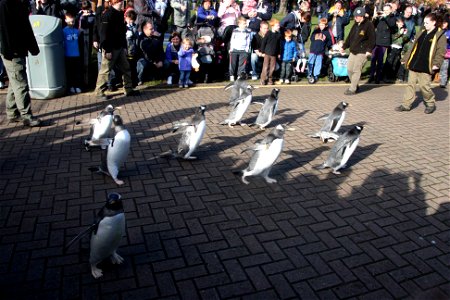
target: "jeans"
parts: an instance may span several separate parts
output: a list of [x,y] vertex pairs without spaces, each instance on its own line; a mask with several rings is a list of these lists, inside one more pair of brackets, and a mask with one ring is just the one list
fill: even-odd
[[255,53],[252,53],[251,56],[251,60],[252,76],[256,76],[260,75],[261,71],[260,71],[262,67],[261,67],[263,59],[263,58],[259,56]]
[[311,76],[318,77],[320,74],[322,66],[323,55],[322,54],[318,54],[310,53],[308,60],[308,74]]
[[292,66],[291,61],[283,61],[281,64],[281,68],[280,79],[283,80],[285,79],[290,80],[292,75]]
[[179,85],[182,85],[187,86],[188,84],[189,79],[191,71],[186,71],[180,70],[180,76]]

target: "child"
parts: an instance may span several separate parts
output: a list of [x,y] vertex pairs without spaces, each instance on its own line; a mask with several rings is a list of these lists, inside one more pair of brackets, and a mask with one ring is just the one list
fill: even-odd
[[440,69],[440,87],[445,89],[448,82],[448,73],[450,58],[450,36],[449,21],[450,17],[449,14],[445,14],[442,26],[442,30],[443,30],[447,40],[447,45],[445,57]]
[[191,67],[192,61],[192,59],[194,51],[192,48],[193,41],[189,38],[184,38],[183,41],[182,46],[178,53],[180,74],[179,87],[180,88],[188,88],[188,83],[192,66]]
[[339,41],[333,45],[332,46],[331,50],[329,52],[330,55],[336,54],[340,54],[343,50],[342,51],[344,43],[344,42],[345,41],[341,40]]
[[229,68],[230,76],[230,81],[234,81],[236,73],[236,64],[238,64],[237,76],[244,72],[245,73],[246,62],[250,52],[251,35],[251,31],[247,27],[247,23],[245,18],[239,16],[238,23],[238,27],[233,30],[230,42],[230,64]]
[[261,73],[261,77],[260,82],[262,86],[267,84],[273,85],[273,81],[272,76],[275,69],[277,57],[280,55],[280,46],[282,37],[279,31],[280,29],[280,23],[277,19],[272,19],[269,23],[271,27],[271,31],[268,32],[263,38],[260,50],[264,57],[263,68]]
[[409,34],[405,25],[404,20],[401,16],[396,18],[397,32],[392,35],[392,42],[391,46],[388,51],[385,63],[383,67],[384,81],[386,82],[393,83],[400,66],[400,61],[403,47],[407,42],[409,38]]
[[278,83],[281,84],[283,83],[290,84],[290,79],[292,75],[292,67],[291,63],[294,62],[297,55],[297,47],[296,42],[292,40],[292,34],[291,30],[287,29],[284,34],[285,39],[281,42],[281,53],[280,55],[282,63],[281,64],[281,70],[280,79]]
[[321,71],[323,58],[326,50],[331,47],[332,43],[332,39],[329,32],[327,28],[327,19],[323,18],[319,20],[318,27],[312,32],[311,39],[310,54],[308,60],[308,81],[311,85],[317,81]]
[[179,76],[178,56],[178,52],[181,46],[181,38],[179,32],[173,32],[170,39],[170,43],[167,45],[165,53],[164,69],[165,69],[168,75],[167,80],[167,85],[172,85],[172,82],[177,80]]
[[137,26],[135,23],[137,16],[136,12],[131,9],[125,13],[126,30],[127,52],[127,59],[130,66],[133,84],[135,87],[138,81],[137,74],[137,55],[138,53],[137,48],[138,33]]
[[65,21],[67,25],[63,30],[64,40],[65,60],[67,80],[67,86],[71,88],[69,90],[71,94],[77,93],[81,93],[80,84],[80,54],[78,41],[79,37],[79,29],[74,28],[75,20],[74,15],[68,12],[65,15]]

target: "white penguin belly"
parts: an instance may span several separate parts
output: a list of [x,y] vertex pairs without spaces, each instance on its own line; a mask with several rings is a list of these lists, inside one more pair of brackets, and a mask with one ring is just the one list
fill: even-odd
[[239,122],[242,118],[244,114],[248,108],[251,102],[251,96],[247,96],[243,101],[242,100],[233,112],[231,117],[230,115],[230,119],[229,122],[231,123],[235,123]]
[[96,234],[92,233],[90,244],[90,260],[89,258],[91,264],[96,264],[109,257],[118,248],[121,239],[125,232],[125,217],[124,213],[121,213],[111,217],[106,217],[102,219],[100,223]]
[[130,141],[131,139],[128,130],[122,130],[115,135],[114,140],[108,147],[107,156],[107,163],[108,171],[113,178],[116,178],[120,167],[125,161],[128,155],[130,148]]
[[112,115],[108,115],[103,117],[98,122],[93,125],[93,129],[92,140],[96,140],[107,137],[107,133],[108,133],[111,127],[112,121]]
[[259,151],[259,156],[253,170],[253,175],[258,175],[260,174],[269,168],[273,165],[280,154],[282,150],[284,142],[283,139],[277,139],[273,141],[269,147]]
[[341,115],[341,117],[335,127],[334,129],[333,127],[333,131],[336,132],[339,130],[345,118],[346,114],[346,113],[344,110]]
[[339,165],[336,169],[337,170],[343,167],[348,161],[350,157],[353,153],[355,150],[359,142],[359,138],[357,138],[352,144],[345,148],[347,149],[344,151],[342,159]]
[[196,127],[192,126],[188,126],[186,129],[186,134],[189,134],[189,138],[187,142],[188,146],[189,146],[189,150],[183,158],[187,158],[193,153],[200,143],[202,139],[205,132],[206,127],[206,123],[203,119]]

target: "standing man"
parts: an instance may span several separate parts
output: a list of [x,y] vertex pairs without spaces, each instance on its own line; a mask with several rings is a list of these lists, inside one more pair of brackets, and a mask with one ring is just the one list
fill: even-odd
[[110,99],[104,93],[107,88],[107,83],[111,69],[115,66],[122,74],[125,95],[130,96],[138,94],[138,92],[133,90],[132,85],[131,70],[126,55],[127,44],[126,41],[126,26],[124,22],[124,15],[122,10],[123,6],[123,0],[110,0],[111,4],[101,17],[100,36],[100,47],[102,50],[102,61],[96,84],[95,95],[102,100]]
[[252,52],[251,53],[251,68],[252,80],[258,80],[261,68],[263,63],[264,57],[263,53],[259,50],[262,44],[262,40],[269,30],[269,24],[265,21],[261,21],[260,24],[260,29],[258,33],[254,35],[254,36],[251,43]]
[[396,112],[411,111],[411,107],[416,97],[416,86],[418,85],[421,91],[426,108],[424,112],[431,115],[436,109],[435,100],[435,96],[431,88],[431,80],[432,74],[438,72],[443,61],[446,52],[447,42],[444,32],[440,27],[441,24],[437,23],[438,19],[435,13],[430,13],[425,18],[423,22],[425,30],[423,30],[415,41],[414,45],[409,50],[402,60],[409,72],[408,83],[405,90],[402,105],[395,108]]
[[355,23],[351,29],[349,35],[346,40],[341,51],[345,49],[349,48],[350,52],[347,68],[348,70],[348,74],[351,84],[349,88],[343,93],[346,95],[352,95],[356,94],[362,70],[375,45],[375,30],[373,24],[365,18],[365,8],[359,7],[354,10],[354,17]]
[[192,35],[189,28],[190,24],[189,25],[190,17],[190,9],[189,0],[171,0],[170,3],[173,10],[173,24],[176,26],[175,31],[179,33],[183,39],[187,37],[192,38]]
[[0,0],[0,53],[7,73],[9,78],[9,86],[6,98],[6,111],[7,117],[10,122],[23,122],[24,126],[28,126],[33,127],[41,125],[41,120],[33,117],[31,109],[31,101],[30,97],[26,71],[26,57],[29,51],[34,56],[39,55],[39,49],[31,27],[28,15],[28,9],[26,1],[16,0]]

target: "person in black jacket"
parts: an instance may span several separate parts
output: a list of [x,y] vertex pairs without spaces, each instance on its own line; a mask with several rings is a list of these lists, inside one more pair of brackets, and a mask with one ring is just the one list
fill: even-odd
[[272,7],[271,3],[267,0],[258,0],[257,6],[256,7],[256,11],[252,11],[247,14],[243,14],[242,16],[247,19],[249,19],[249,21],[248,28],[252,30],[254,32],[258,32],[260,29],[260,25],[261,21],[265,21],[268,22],[272,17],[273,10]]
[[33,117],[31,107],[31,101],[30,97],[26,71],[26,57],[29,51],[34,56],[38,55],[40,51],[33,33],[28,16],[28,7],[26,1],[14,0],[0,0],[0,53],[9,78],[9,86],[6,98],[6,111],[7,117],[10,122],[18,122],[22,121],[25,126],[35,127],[41,125],[41,120]]
[[263,38],[260,50],[264,57],[263,67],[260,81],[262,86],[268,84],[272,85],[274,84],[272,76],[275,69],[276,61],[280,54],[281,50],[281,43],[282,37],[279,31],[280,29],[280,22],[275,19],[270,20],[271,30]]
[[375,45],[375,32],[373,24],[364,17],[366,13],[363,7],[359,7],[354,10],[354,18],[355,22],[349,33],[348,37],[345,41],[341,51],[345,49],[349,49],[350,53],[347,66],[348,74],[351,84],[351,86],[343,93],[346,95],[352,95],[356,94],[362,70]]
[[383,11],[377,12],[378,13],[374,16],[373,23],[376,29],[376,45],[372,53],[371,65],[370,72],[370,77],[369,82],[374,82],[378,84],[382,78],[383,62],[386,50],[391,47],[392,41],[391,35],[397,31],[396,22],[396,18],[392,13],[392,9],[391,4],[388,3],[383,6]]
[[137,61],[137,67],[138,85],[142,85],[145,79],[145,73],[152,73],[155,78],[159,78],[159,76],[163,70],[164,54],[163,45],[157,36],[153,36],[154,30],[153,23],[150,21],[146,21],[142,26],[143,34],[141,34],[138,40],[138,48],[141,53],[142,58]]
[[32,7],[32,11],[31,11],[33,15],[42,15],[53,16],[62,19],[64,18],[64,14],[61,7],[59,3],[59,1],[49,0],[35,0],[34,4]]
[[95,92],[96,96],[103,100],[107,100],[109,98],[104,93],[107,87],[107,84],[110,71],[115,66],[121,71],[123,80],[124,89],[124,93],[127,97],[138,93],[133,90],[130,66],[127,60],[126,53],[126,49],[127,45],[126,40],[126,26],[124,22],[124,17],[122,9],[123,5],[123,0],[112,0],[111,5],[101,17],[100,36],[100,47],[102,50],[102,61],[100,70],[98,75]]

